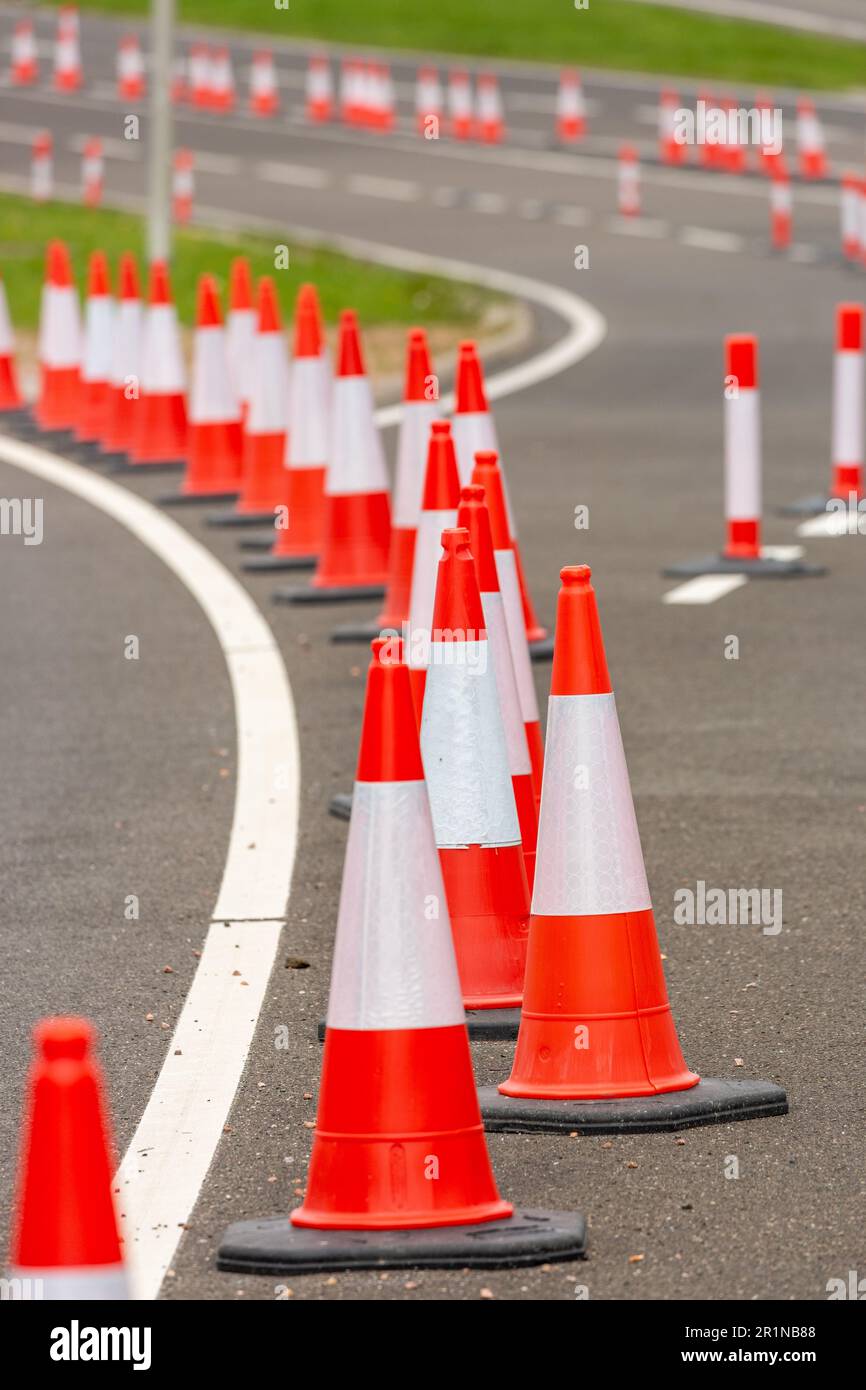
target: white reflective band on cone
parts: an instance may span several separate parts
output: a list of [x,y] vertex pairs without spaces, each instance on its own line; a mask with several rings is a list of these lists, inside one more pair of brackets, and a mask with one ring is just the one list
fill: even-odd
[[527,640],[522,602],[514,552],[510,549],[495,551],[496,566],[505,615],[522,717],[525,724],[539,722],[539,711]]
[[289,392],[289,416],[292,426],[287,442],[288,462],[292,468],[305,469],[326,467],[329,455],[328,422],[328,406],[330,391],[329,366],[323,357],[295,357],[291,366]]
[[635,912],[651,908],[651,903],[614,698],[611,694],[549,697],[546,744],[532,913],[543,916],[575,916]]
[[388,491],[388,480],[383,448],[373,414],[373,404],[369,381],[365,376],[337,378],[334,383],[332,405],[333,413],[330,462],[325,491],[332,496],[384,493]]
[[61,370],[76,367],[80,364],[81,342],[80,314],[77,293],[73,287],[57,287],[48,285],[43,288],[38,353],[39,362],[49,368]]
[[861,193],[858,198],[858,239],[861,247],[866,246],[866,193]]
[[842,186],[840,211],[841,217],[841,233],[843,242],[854,242],[859,239],[860,219],[860,194],[857,188],[847,188]]
[[833,464],[850,465],[862,464],[863,459],[863,440],[864,422],[863,401],[864,379],[864,360],[862,352],[846,351],[836,351],[834,358],[833,391],[833,447],[832,460]]
[[196,425],[240,421],[240,404],[229,378],[224,330],[220,327],[214,326],[196,329],[194,336],[192,380],[189,409],[189,422]]
[[499,702],[507,749],[508,765],[512,776],[531,774],[531,765],[524,721],[522,717],[501,593],[491,592],[481,594],[489,651],[495,674]]
[[15,345],[5,288],[4,284],[0,280],[0,356],[7,356],[13,353]]
[[152,395],[173,394],[184,391],[186,378],[180,344],[175,305],[171,304],[159,304],[148,307],[145,318],[144,340],[142,351],[142,391]]
[[387,1030],[454,1026],[465,1020],[440,863],[435,844],[427,791],[424,781],[355,784],[338,919],[327,1019],[328,1028],[355,1030]]
[[258,317],[255,310],[232,310],[227,317],[226,328],[226,356],[231,379],[238,400],[245,403],[251,400],[255,382],[255,365],[254,346],[257,336]]
[[421,510],[425,479],[427,450],[432,422],[439,418],[439,407],[436,401],[408,401],[403,406],[398,440],[393,515],[392,520],[394,527],[408,529],[417,527]]
[[489,847],[520,844],[521,838],[494,673],[486,640],[435,642],[427,672],[421,731],[421,748],[437,843],[439,849],[478,845]]
[[[452,433],[457,461],[461,487],[469,486],[475,465],[475,453],[481,451],[493,451],[498,453],[498,444],[492,415],[488,412],[455,413],[452,417]],[[509,514],[509,527],[511,522]]]
[[281,332],[269,332],[256,335],[252,352],[254,371],[246,427],[247,434],[277,435],[287,429],[288,421],[288,366],[286,358],[284,337]]
[[[130,1297],[130,1289],[126,1273],[122,1265],[104,1266],[29,1268],[10,1268],[8,1279],[21,1281],[23,1297],[20,1301],[127,1301]],[[13,1291],[11,1301],[18,1301]]]
[[114,305],[110,297],[101,296],[88,299],[85,308],[84,349],[81,367],[82,380],[86,382],[107,382],[110,377],[112,358],[112,344]]
[[760,395],[757,389],[741,389],[736,397],[725,401],[725,515],[727,519],[756,520],[761,516]]
[[410,667],[421,669],[429,665],[431,635],[439,561],[442,554],[441,537],[443,530],[456,526],[456,509],[422,511],[419,519],[414,552],[409,611],[409,643],[404,657]]
[[110,380],[113,387],[125,387],[128,377],[137,377],[140,369],[141,337],[143,322],[142,306],[140,300],[122,300],[117,303],[114,319],[112,350],[112,366]]

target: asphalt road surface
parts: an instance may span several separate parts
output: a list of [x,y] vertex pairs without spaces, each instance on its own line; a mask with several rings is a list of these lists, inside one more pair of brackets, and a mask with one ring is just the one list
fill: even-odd
[[[293,1298],[471,1298],[573,1299],[580,1285],[594,1298],[823,1299],[827,1280],[863,1267],[862,1083],[863,735],[863,538],[798,540],[793,523],[773,517],[773,506],[821,486],[827,477],[834,304],[862,293],[862,275],[839,264],[836,195],[829,186],[796,189],[796,253],[776,259],[767,252],[767,188],[759,181],[645,169],[643,219],[624,228],[615,217],[613,147],[638,130],[653,86],[645,80],[586,74],[595,133],[580,157],[548,150],[553,80],[537,69],[509,69],[503,83],[513,139],[497,152],[329,129],[306,131],[297,115],[301,59],[293,48],[279,57],[288,114],[276,125],[178,112],[178,138],[199,153],[197,203],[236,223],[308,228],[500,268],[584,297],[606,318],[606,340],[575,368],[498,401],[495,411],[533,594],[542,617],[552,620],[560,565],[580,561],[593,567],[674,1012],[689,1065],[707,1076],[752,1075],[784,1083],[792,1103],[789,1117],[643,1138],[490,1137],[500,1189],[518,1205],[583,1209],[591,1222],[588,1261],[506,1273],[364,1273],[289,1279]],[[0,980],[0,1192],[10,1192],[30,1023],[50,1009],[84,1010],[99,1024],[120,1153],[134,1133],[169,1045],[214,908],[229,834],[236,763],[232,692],[217,642],[203,614],[172,573],[113,520],[66,492],[2,465],[2,495],[45,497],[45,542],[38,548],[4,537],[2,720],[3,971]],[[228,1222],[289,1211],[306,1174],[320,1057],[314,1026],[324,1011],[346,829],[326,815],[327,797],[351,783],[362,706],[364,654],[326,641],[342,610],[270,607],[273,579],[241,574],[236,536],[204,529],[198,508],[176,515],[240,580],[265,613],[284,657],[295,702],[301,751],[299,843],[285,930],[229,1122],[161,1290],[164,1298],[274,1299],[276,1280],[217,1273],[214,1253]],[[664,564],[717,549],[721,536],[721,337],[728,331],[757,331],[762,349],[767,541],[805,546],[827,577],[747,585],[709,605],[665,604]],[[9,187],[26,176],[25,127],[55,132],[58,180],[74,185],[83,135],[120,139],[121,112],[110,92],[117,25],[84,19],[89,86],[80,101],[0,91],[0,150]],[[674,891],[695,883],[783,890],[784,928],[674,926]],[[108,198],[141,196],[144,152],[108,148]],[[832,102],[834,159],[862,142],[862,116],[843,100]],[[508,1047],[474,1045],[478,1082],[496,1082],[508,1072]],[[560,316],[540,309],[523,359],[564,335]],[[164,475],[128,484],[146,498],[165,491]],[[140,635],[141,660],[123,660],[123,638]],[[574,270],[575,243],[589,246],[590,269]],[[576,505],[590,506],[589,531],[573,529]],[[126,895],[140,896],[139,920],[124,919]],[[724,659],[728,636],[739,637],[739,660]],[[542,703],[549,669],[535,673]],[[285,1024],[289,1050],[273,1045]]]

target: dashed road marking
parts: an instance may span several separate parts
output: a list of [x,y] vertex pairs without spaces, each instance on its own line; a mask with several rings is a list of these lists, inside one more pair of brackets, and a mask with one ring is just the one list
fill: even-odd
[[330,181],[330,175],[324,169],[312,166],[264,161],[255,165],[256,177],[268,182],[311,188],[324,188]]
[[744,247],[744,238],[738,234],[694,226],[686,226],[679,229],[678,239],[681,244],[694,248],[718,251],[725,253],[734,253],[742,251]]
[[697,576],[666,592],[662,597],[662,602],[671,605],[686,605],[709,604],[744,586],[748,581],[745,575],[707,575]]
[[616,234],[629,236],[637,238],[658,239],[662,238],[669,234],[670,228],[669,224],[661,220],[641,217],[633,218],[615,216],[607,219],[607,228]]
[[474,211],[492,215],[502,214],[507,210],[508,201],[503,194],[480,191],[472,194],[470,204]]
[[347,186],[350,192],[363,196],[376,197],[404,203],[417,201],[421,195],[421,185],[415,181],[360,174],[350,176],[347,181]]

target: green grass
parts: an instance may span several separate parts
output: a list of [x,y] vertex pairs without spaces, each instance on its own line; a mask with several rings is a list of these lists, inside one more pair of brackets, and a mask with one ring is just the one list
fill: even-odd
[[[197,279],[202,272],[211,272],[224,289],[233,257],[243,254],[249,258],[254,275],[271,274],[275,280],[285,318],[288,323],[299,284],[309,279],[317,284],[326,321],[333,323],[342,307],[355,307],[365,328],[381,325],[440,324],[462,330],[475,326],[497,296],[471,286],[431,276],[406,273],[360,262],[324,249],[290,245],[290,269],[274,270],[275,237],[223,235],[205,230],[183,229],[176,238],[171,277],[181,319],[192,323]],[[36,326],[46,244],[60,231],[69,246],[79,286],[84,286],[87,260],[92,249],[105,249],[114,268],[121,251],[131,249],[143,259],[143,220],[131,214],[58,203],[38,205],[27,199],[0,193],[0,264],[15,325],[25,330]]]
[[[218,24],[289,37],[534,60],[813,88],[866,85],[866,46],[799,34],[774,27],[710,17],[657,6],[636,5],[624,0],[590,0],[587,10],[575,10],[572,0],[289,0],[289,9],[277,9],[270,0],[177,0],[181,22]],[[147,12],[147,0],[96,0],[83,8],[135,16]]]

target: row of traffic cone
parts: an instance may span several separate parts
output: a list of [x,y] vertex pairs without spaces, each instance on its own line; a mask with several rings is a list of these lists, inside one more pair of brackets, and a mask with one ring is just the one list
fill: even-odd
[[[829,173],[824,132],[813,101],[802,96],[797,102],[796,129],[797,166],[800,176],[805,180],[825,179]],[[661,91],[658,109],[658,155],[662,165],[683,166],[689,162],[689,146],[678,138],[677,117],[684,108],[676,91],[668,86]],[[727,129],[723,138],[707,139],[697,147],[703,168],[738,174],[747,172],[749,168],[747,147],[737,139],[729,139]],[[756,145],[754,169],[772,178],[784,161],[783,151],[775,148],[775,140],[769,139]],[[726,118],[740,107],[731,98],[717,99],[702,92],[697,99],[707,112],[722,112]],[[771,113],[772,107],[768,98],[759,96],[752,108],[763,115]]]

